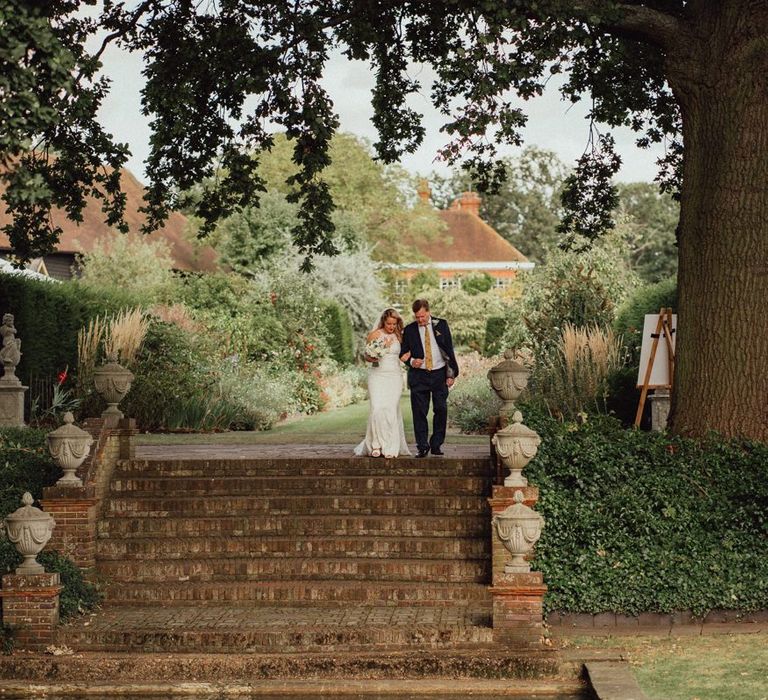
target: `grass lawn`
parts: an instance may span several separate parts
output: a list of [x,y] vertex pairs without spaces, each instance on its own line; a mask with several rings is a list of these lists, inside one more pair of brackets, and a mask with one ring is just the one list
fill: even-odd
[[566,640],[569,646],[597,648],[620,648],[626,651],[637,680],[650,700],[768,700],[768,632],[738,634],[713,634],[701,636],[663,637],[639,636],[635,637],[625,636],[612,638],[583,637]]
[[[368,401],[345,407],[344,408],[281,422],[269,431],[238,431],[219,433],[196,433],[142,434],[137,436],[137,444],[268,444],[298,443],[325,444],[353,444],[359,442],[365,434],[368,412]],[[447,444],[487,444],[488,437],[484,435],[463,435],[449,429]],[[406,436],[409,441],[413,441],[413,428],[409,397],[403,397],[401,404],[403,414]]]

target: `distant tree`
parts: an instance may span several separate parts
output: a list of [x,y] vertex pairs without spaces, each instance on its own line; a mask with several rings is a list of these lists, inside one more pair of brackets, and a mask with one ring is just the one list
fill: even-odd
[[[342,238],[348,243],[356,239],[371,246],[373,258],[385,261],[396,261],[404,257],[414,258],[404,240],[404,234],[415,240],[434,237],[444,226],[432,209],[410,206],[415,191],[411,175],[400,166],[386,165],[375,159],[372,148],[366,140],[348,133],[336,133],[330,144],[331,162],[323,172],[323,180],[327,185],[335,206],[336,246],[340,247]],[[283,134],[275,134],[273,147],[269,153],[262,154],[258,173],[268,191],[288,196],[292,188],[287,183],[297,172],[298,168],[292,159],[293,145]]]
[[668,194],[663,194],[658,191],[658,187],[650,183],[637,182],[618,185],[619,201],[617,213],[623,224],[622,229],[626,234],[630,249],[630,265],[643,281],[650,283],[661,281],[675,276],[677,272],[677,263],[676,228],[679,222],[680,210],[679,203]]
[[277,256],[283,256],[291,250],[292,244],[291,232],[297,223],[297,206],[286,201],[285,197],[277,193],[269,192],[262,195],[260,207],[248,207],[224,220],[219,226],[216,233],[217,243],[216,247],[221,256],[221,261],[239,273],[251,272],[271,264]]

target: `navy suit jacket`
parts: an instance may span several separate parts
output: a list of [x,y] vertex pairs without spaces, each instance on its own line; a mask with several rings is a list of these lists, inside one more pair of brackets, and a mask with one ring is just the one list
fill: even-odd
[[[446,357],[446,364],[450,365],[454,372],[454,377],[459,376],[459,369],[454,350],[450,331],[447,320],[431,317],[432,329],[437,343]],[[401,346],[401,356],[411,352],[411,359],[424,359],[424,348],[419,331],[418,323],[414,321],[405,326],[403,333],[403,340]]]

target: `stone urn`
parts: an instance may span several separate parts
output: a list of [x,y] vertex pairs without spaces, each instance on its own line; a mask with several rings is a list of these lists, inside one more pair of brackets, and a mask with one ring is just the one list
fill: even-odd
[[5,518],[4,522],[8,538],[16,547],[17,551],[25,558],[22,564],[16,569],[16,573],[21,575],[45,573],[44,567],[36,561],[36,557],[45,546],[51,537],[55,522],[52,516],[33,506],[34,499],[30,493],[26,491],[22,498],[23,506]]
[[534,431],[522,424],[522,414],[516,410],[512,417],[513,422],[503,429],[498,431],[492,436],[491,441],[505,466],[510,469],[510,474],[504,479],[504,486],[519,487],[524,487],[528,485],[527,479],[522,475],[522,471],[536,454],[541,440],[540,436]]
[[513,359],[514,355],[513,351],[507,350],[504,354],[504,360],[489,370],[487,376],[492,388],[503,402],[501,410],[501,415],[513,413],[515,407],[514,400],[518,398],[520,394],[526,386],[530,372],[525,366]]
[[525,560],[525,556],[529,554],[540,537],[544,524],[544,518],[538,513],[523,503],[524,495],[519,489],[514,495],[515,504],[507,508],[493,518],[492,524],[500,540],[512,556],[511,561],[504,566],[505,573],[530,573],[530,564]]
[[74,418],[72,412],[66,412],[63,418],[64,424],[47,435],[47,440],[49,451],[52,457],[64,472],[64,476],[57,481],[57,486],[83,486],[82,480],[75,475],[76,470],[80,467],[87,457],[94,440],[89,433],[74,425]]
[[94,382],[96,389],[109,405],[102,415],[103,419],[123,419],[123,414],[117,407],[118,403],[123,399],[130,389],[134,375],[127,369],[113,361],[108,361],[106,364],[94,370]]

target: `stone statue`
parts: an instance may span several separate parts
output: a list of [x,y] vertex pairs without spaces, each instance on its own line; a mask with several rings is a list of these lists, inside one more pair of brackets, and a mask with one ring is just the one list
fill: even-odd
[[8,383],[21,384],[15,374],[15,370],[21,358],[21,340],[15,337],[17,331],[14,325],[14,316],[9,313],[3,314],[3,322],[0,328],[0,334],[2,337],[2,348],[0,348],[0,356],[4,369],[4,374],[1,380]]

